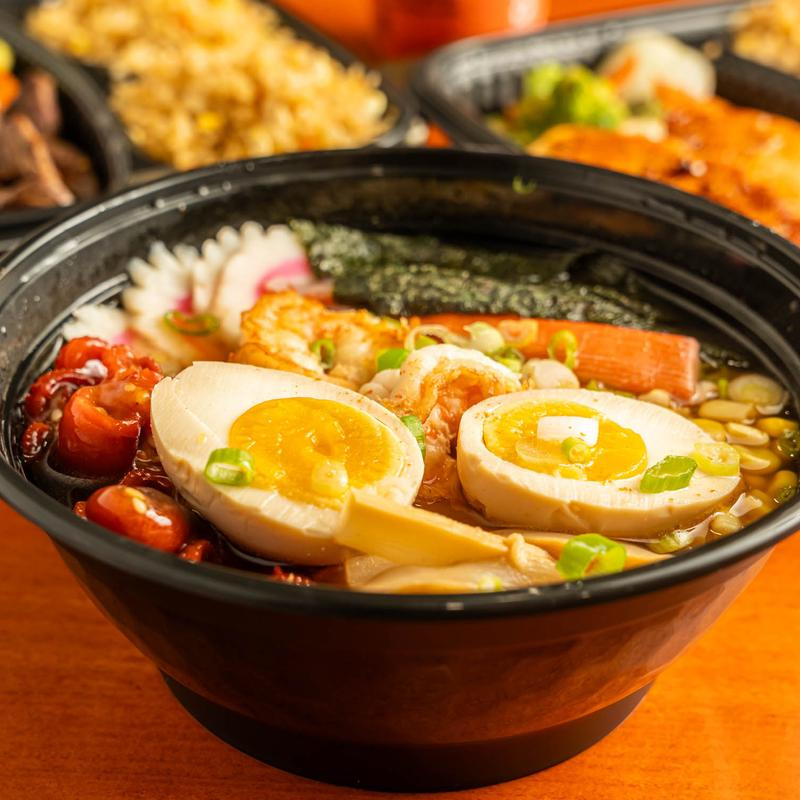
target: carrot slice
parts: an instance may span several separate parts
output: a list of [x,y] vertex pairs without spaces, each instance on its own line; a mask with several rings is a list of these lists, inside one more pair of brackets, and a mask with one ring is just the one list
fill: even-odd
[[12,73],[0,73],[0,111],[4,111],[12,105],[18,97],[20,90],[20,82]]
[[[696,391],[700,366],[700,344],[695,338],[669,333],[648,331],[605,324],[562,320],[537,319],[537,336],[520,347],[526,358],[547,357],[548,344],[555,333],[566,330],[574,334],[578,343],[576,373],[582,382],[594,379],[616,389],[641,394],[657,388],[663,389],[683,400],[691,398]],[[423,317],[422,324],[440,324],[462,334],[464,326],[480,320],[494,325],[505,319],[519,319],[513,315],[440,314]]]

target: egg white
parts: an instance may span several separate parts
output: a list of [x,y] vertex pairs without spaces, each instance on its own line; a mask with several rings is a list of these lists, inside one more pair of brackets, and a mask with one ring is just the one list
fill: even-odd
[[230,428],[239,416],[257,404],[271,399],[305,397],[337,401],[372,416],[389,429],[400,446],[402,465],[399,475],[386,477],[364,489],[369,492],[408,505],[415,499],[425,468],[416,439],[395,415],[376,402],[335,384],[287,372],[224,362],[198,362],[172,378],[167,378],[158,383],[152,394],[151,413],[153,435],[164,469],[179,491],[193,507],[243,549],[273,559],[311,565],[340,563],[347,552],[331,540],[339,522],[341,510],[316,506],[285,497],[276,490],[221,485],[210,482],[203,476],[208,457],[214,449],[227,447]]
[[614,422],[639,434],[646,444],[648,468],[669,455],[690,455],[696,443],[710,441],[710,437],[691,421],[670,410],[653,404],[608,393],[577,389],[549,389],[524,391],[490,398],[470,408],[461,419],[457,453],[458,473],[467,499],[491,521],[541,530],[571,533],[596,532],[633,538],[646,538],[690,524],[732,495],[740,484],[740,476],[712,476],[697,470],[687,488],[653,494],[641,493],[638,488],[641,477],[599,482],[557,477],[526,469],[500,458],[489,450],[484,443],[484,422],[495,413],[523,402],[555,402],[576,403],[596,410]]

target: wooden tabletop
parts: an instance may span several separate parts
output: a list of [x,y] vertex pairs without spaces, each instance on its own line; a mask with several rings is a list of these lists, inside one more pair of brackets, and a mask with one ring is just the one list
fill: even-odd
[[[0,504],[0,796],[5,800],[290,800],[354,800],[392,797],[314,783],[267,767],[241,754],[207,734],[172,699],[154,667],[127,642],[83,595],[43,533]],[[586,753],[535,776],[487,789],[439,796],[477,800],[794,800],[800,797],[800,599],[797,576],[800,559],[800,535],[780,546],[756,581],[712,629],[660,677],[640,708],[615,732]]]

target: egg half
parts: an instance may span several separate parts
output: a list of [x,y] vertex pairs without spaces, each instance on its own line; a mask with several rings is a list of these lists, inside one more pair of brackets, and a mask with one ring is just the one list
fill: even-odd
[[[740,476],[712,476],[697,470],[686,488],[658,493],[642,493],[639,488],[643,472],[669,455],[690,456],[696,443],[711,441],[710,437],[691,421],[670,410],[657,405],[608,393],[577,389],[528,390],[491,398],[472,407],[461,419],[457,455],[458,473],[467,499],[491,521],[541,530],[571,533],[594,532],[644,539],[694,523],[728,498],[739,488]],[[589,454],[579,464],[569,460],[563,446],[566,440],[583,443]]]
[[[347,553],[332,540],[350,486],[408,505],[415,499],[425,467],[416,439],[394,414],[370,399],[335,384],[287,372],[225,362],[199,362],[157,385],[152,393],[151,415],[153,435],[165,471],[187,501],[230,539],[248,551],[273,559],[311,565],[339,563]],[[210,454],[221,447],[247,450],[253,458],[254,478],[247,486],[231,486],[213,482],[204,475]]]

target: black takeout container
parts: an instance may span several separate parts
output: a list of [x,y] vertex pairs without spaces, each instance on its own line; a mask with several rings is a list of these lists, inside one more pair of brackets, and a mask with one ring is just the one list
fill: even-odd
[[[390,127],[368,144],[377,147],[393,147],[405,145],[419,116],[419,109],[415,98],[410,92],[402,90],[377,69],[364,67],[380,76],[379,87],[389,100],[385,118],[390,122]],[[283,25],[294,33],[297,38],[328,52],[336,60],[348,68],[361,63],[359,58],[347,48],[315,27],[276,3],[265,2],[277,15]],[[132,150],[135,170],[143,179],[165,171],[174,171],[170,165],[152,159],[133,144],[121,127],[122,133]],[[67,56],[68,61],[91,78],[102,94],[105,104],[110,88],[110,76],[104,68],[89,64],[88,65]],[[8,5],[22,25],[26,13],[33,7],[40,4],[39,0],[10,0]]]
[[[78,67],[28,37],[11,17],[0,13],[0,37],[8,42],[15,54],[16,60],[15,73],[30,68],[39,68],[53,75],[58,84],[63,121],[61,136],[81,149],[91,160],[99,181],[101,193],[113,193],[123,188],[127,183],[131,169],[131,158],[128,140],[115,116],[108,107],[104,96],[93,81]],[[0,210],[0,251],[8,249],[16,241],[47,221],[65,213],[65,207]]]
[[416,70],[411,84],[425,113],[445,131],[458,146],[481,145],[508,152],[520,152],[523,148],[486,125],[485,115],[497,112],[519,99],[523,74],[538,64],[548,62],[595,64],[610,50],[640,30],[657,30],[705,50],[714,60],[717,76],[717,94],[738,105],[748,106],[800,120],[800,80],[766,66],[735,55],[730,48],[730,21],[734,12],[750,5],[752,0],[707,4],[680,5],[641,12],[596,16],[577,22],[554,24],[538,33],[507,36],[476,37],[441,48],[425,60]]
[[[631,259],[643,277],[679,303],[687,323],[699,321],[722,332],[789,388],[796,411],[800,389],[800,250],[740,216],[671,188],[585,166],[526,157],[446,151],[387,150],[307,154],[229,164],[167,178],[123,193],[50,227],[8,257],[0,284],[0,496],[47,532],[78,581],[112,621],[163,672],[174,695],[202,724],[241,750],[289,771],[337,784],[395,790],[445,790],[495,783],[545,768],[586,748],[620,723],[638,703],[660,671],[716,619],[758,571],[773,545],[800,526],[800,497],[740,533],[653,566],[587,581],[489,594],[393,596],[281,584],[222,567],[192,564],[134,543],[78,518],[25,478],[18,458],[19,402],[31,380],[54,355],[61,323],[82,301],[112,298],[124,284],[127,258],[144,254],[152,240],[199,242],[225,224],[280,222],[293,215],[393,230],[475,236],[501,247],[540,241],[605,251]],[[669,740],[655,743],[669,765]]]

